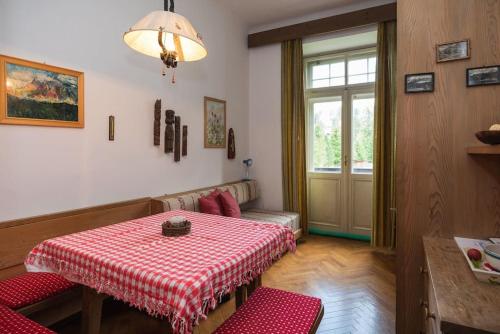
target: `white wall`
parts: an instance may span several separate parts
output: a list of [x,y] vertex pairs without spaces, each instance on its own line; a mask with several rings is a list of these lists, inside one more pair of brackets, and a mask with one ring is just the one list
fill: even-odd
[[250,131],[251,135],[250,146],[250,156],[255,160],[252,169],[252,177],[258,180],[261,190],[261,197],[258,202],[258,206],[265,209],[281,210],[283,206],[282,181],[281,104],[281,44],[250,49],[250,84],[249,93],[250,104]]
[[[0,126],[0,221],[117,201],[176,192],[238,179],[243,175],[242,159],[248,156],[248,91],[248,51],[246,47],[246,27],[215,0],[200,1],[186,0],[176,2],[176,11],[187,16],[204,37],[210,55],[203,61],[181,65],[177,72],[177,84],[171,85],[169,77],[160,76],[160,61],[134,52],[123,43],[122,35],[133,23],[153,10],[162,9],[163,1],[146,1],[92,0],[82,1],[52,0],[36,1],[0,0],[0,53],[85,72],[85,129],[74,129],[4,125]],[[179,163],[174,163],[172,154],[166,156],[161,148],[153,147],[153,104],[158,97],[163,100],[163,109],[172,108],[182,117],[182,123],[189,125],[188,156]],[[226,149],[203,149],[203,99],[205,95],[228,100],[228,126],[235,128],[237,156],[232,162],[226,159]],[[116,115],[116,130],[114,143],[107,140],[108,115]]]

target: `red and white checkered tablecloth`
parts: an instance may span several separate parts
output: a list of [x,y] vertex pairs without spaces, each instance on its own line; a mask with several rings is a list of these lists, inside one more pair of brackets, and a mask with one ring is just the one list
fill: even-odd
[[[278,225],[257,223],[251,221],[178,210],[160,214],[109,226],[47,240],[35,247],[24,261],[29,271],[48,271],[58,273],[70,280],[88,286],[146,311],[153,315],[167,317],[171,322],[175,333],[191,333],[194,325],[217,305],[217,299],[226,293],[234,291],[238,286],[248,283],[263,272],[285,252],[295,250],[295,242],[292,230]],[[193,223],[190,235],[179,237],[164,237],[161,233],[161,223],[174,216],[183,216]]]

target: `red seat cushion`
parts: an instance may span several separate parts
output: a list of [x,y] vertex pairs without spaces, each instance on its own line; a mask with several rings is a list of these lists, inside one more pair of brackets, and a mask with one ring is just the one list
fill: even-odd
[[200,212],[203,213],[217,215],[223,215],[222,210],[222,206],[220,198],[219,199],[220,192],[219,190],[215,190],[207,196],[201,197],[199,199]]
[[3,305],[0,305],[0,334],[54,334],[56,333],[48,329],[16,312]]
[[285,334],[308,334],[312,327],[321,309],[321,300],[316,298],[274,289],[261,287],[257,289],[245,303],[222,325],[213,334],[239,334],[262,333]]
[[228,217],[239,218],[241,217],[241,213],[240,208],[238,203],[231,193],[229,191],[225,191],[220,193],[219,197],[221,201],[223,210],[224,211],[224,215]]
[[75,286],[76,284],[69,281],[59,275],[51,273],[26,273],[10,279],[8,279],[0,282],[0,303],[12,309],[17,309],[25,306],[30,305],[56,295]]

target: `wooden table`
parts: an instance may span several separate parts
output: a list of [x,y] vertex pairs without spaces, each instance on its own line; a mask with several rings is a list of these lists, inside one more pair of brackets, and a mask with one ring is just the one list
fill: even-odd
[[[110,296],[150,313],[171,320],[173,332],[192,331],[193,319],[199,319],[216,306],[219,296],[235,291],[237,307],[246,301],[246,297],[261,283],[260,275],[285,252],[295,250],[295,240],[291,229],[280,226],[178,210],[44,241],[30,252],[25,262],[28,269],[55,272],[84,286],[82,300],[82,329],[85,334],[99,334],[103,300]],[[191,234],[185,236],[172,238],[161,236],[161,223],[180,214],[192,222]]]
[[[103,301],[106,299],[112,297],[105,294],[100,294],[94,289],[84,286],[83,285],[82,294],[82,303],[81,334],[100,334],[101,329],[102,311]],[[235,298],[236,308],[239,308],[253,292],[257,287],[261,286],[262,282],[261,275],[260,275],[249,284],[238,287],[235,292]],[[169,324],[168,320],[164,320],[165,334],[172,333],[171,327]],[[151,317],[151,321],[158,321]]]

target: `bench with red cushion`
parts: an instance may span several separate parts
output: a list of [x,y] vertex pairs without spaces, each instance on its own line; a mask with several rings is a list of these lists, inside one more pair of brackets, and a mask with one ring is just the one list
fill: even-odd
[[224,323],[213,334],[235,334],[258,333],[289,334],[306,334],[315,333],[323,315],[323,307],[320,299],[299,294],[270,288],[261,287],[256,289],[246,302]]
[[12,309],[19,309],[29,305],[31,305],[64,292],[76,286],[76,284],[69,281],[59,275],[51,273],[26,273],[0,282],[0,304],[4,305]]
[[56,333],[48,329],[16,312],[3,305],[0,305],[0,334],[54,334]]

